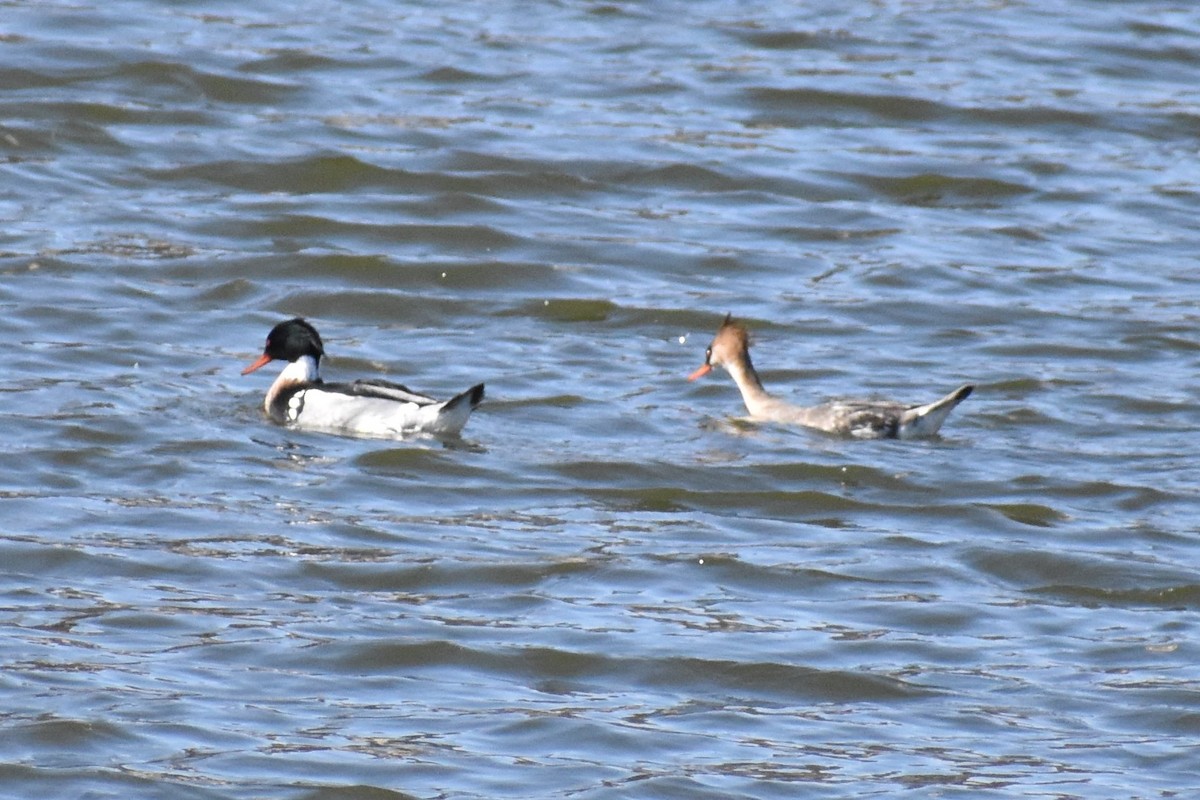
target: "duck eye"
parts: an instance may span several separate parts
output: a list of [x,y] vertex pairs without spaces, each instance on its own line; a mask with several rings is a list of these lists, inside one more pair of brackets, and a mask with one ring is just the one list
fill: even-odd
[[706,349],[706,362],[710,361],[712,356],[712,350],[711,346],[707,348]]

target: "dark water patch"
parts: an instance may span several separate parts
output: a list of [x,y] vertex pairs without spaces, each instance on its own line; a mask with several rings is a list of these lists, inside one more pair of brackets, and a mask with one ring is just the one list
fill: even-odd
[[[248,534],[221,536],[196,536],[170,542],[164,546],[172,553],[194,559],[216,559],[221,561],[244,560],[275,560],[356,564],[389,562],[395,558],[395,551],[389,547],[333,546],[314,544],[273,534]],[[364,532],[364,527],[353,520],[338,521],[313,519],[309,522],[318,522],[343,539],[363,538],[374,532]],[[107,540],[114,547],[140,548],[165,545],[156,541],[133,541],[127,538]],[[388,536],[384,543],[394,545],[394,540]],[[376,534],[373,539],[385,538]]]
[[1110,131],[1120,123],[1137,126],[1136,121],[1126,122],[1120,116],[1103,115],[1087,111],[1039,105],[1028,104],[1008,106],[972,108],[964,114],[965,119],[983,123],[989,128],[1011,127],[1019,131],[1027,131],[1031,129],[1056,129],[1069,135],[1074,134],[1084,138],[1092,138],[1097,131]]
[[452,85],[454,84],[484,82],[489,83],[496,82],[497,78],[482,73],[451,66],[442,66],[424,72],[417,76],[419,80],[431,83]]
[[[499,563],[489,560],[450,562],[444,559],[433,560],[422,556],[417,563],[332,562],[323,560],[305,564],[301,571],[306,580],[312,580],[347,591],[378,592],[411,597],[418,603],[422,597],[448,593],[457,597],[485,587],[529,588],[575,575],[587,575],[596,569],[598,565],[586,559],[562,559],[550,562],[525,563],[514,561]],[[483,532],[489,527],[502,528],[498,519],[491,525],[484,524],[479,526]]]
[[[376,449],[358,456],[354,460],[355,465],[369,472],[394,476],[422,477],[428,479],[438,475],[447,475],[465,483],[472,479],[494,478],[488,470],[473,466],[458,458],[452,458],[437,450],[407,446]],[[430,439],[431,444],[440,440]]]
[[320,116],[321,122],[333,129],[362,132],[372,135],[384,137],[398,145],[417,151],[436,151],[447,146],[445,132],[461,128],[467,129],[481,125],[484,121],[483,117],[466,114],[444,115],[399,114],[395,113],[357,114],[344,113]]
[[[1104,59],[1107,63],[1100,71],[1105,74],[1128,80],[1137,77],[1152,77],[1166,81],[1171,79],[1186,80],[1200,63],[1200,58],[1192,45],[1166,43],[1156,37],[1156,41],[1139,44],[1116,42],[1098,43],[1097,52],[1111,58]],[[1183,67],[1173,74],[1168,69],[1173,66]],[[1193,40],[1197,37],[1193,34],[1189,38]]]
[[1125,511],[1143,511],[1170,504],[1180,498],[1175,494],[1156,487],[1134,484],[1103,481],[1087,481],[1070,484],[1056,478],[1051,486],[1044,490],[1059,497],[1098,501],[1098,508],[1115,508]]
[[292,160],[275,162],[224,160],[180,167],[147,169],[144,174],[151,179],[168,183],[216,184],[259,193],[317,194],[350,192],[367,189],[385,189],[401,195],[424,196],[447,192],[496,198],[561,196],[574,194],[587,187],[587,182],[556,167],[540,169],[538,163],[526,163],[509,171],[499,169],[503,163],[487,167],[494,160],[460,156],[450,160],[443,171],[434,172],[384,167],[347,155],[325,154]]
[[1172,326],[1163,326],[1157,331],[1140,331],[1128,334],[1122,337],[1122,343],[1146,351],[1165,354],[1174,352],[1193,353],[1200,351],[1200,337],[1195,337],[1192,330],[1187,327],[1172,330]]
[[553,694],[598,691],[613,679],[679,695],[712,697],[773,699],[778,702],[811,701],[851,703],[907,701],[937,693],[893,676],[865,671],[823,670],[783,663],[747,662],[680,657],[651,658],[578,652],[545,647],[507,647],[479,649],[444,640],[409,643],[349,644],[323,647],[340,670],[357,674],[478,670],[529,683],[534,687],[544,684]]
[[[669,511],[681,512],[702,510],[734,516],[761,516],[769,518],[804,522],[813,517],[826,520],[832,515],[860,515],[872,512],[882,512],[885,507],[843,496],[810,490],[780,491],[700,491],[684,489],[675,486],[650,485],[625,488],[607,487],[579,488],[585,494],[623,509],[660,512]],[[895,514],[897,509],[890,505],[886,507],[888,513]]]
[[980,231],[984,235],[996,235],[1027,243],[1042,243],[1047,241],[1047,236],[1040,230],[1029,226],[1015,225],[1009,225],[992,228],[987,228]]
[[1028,376],[1015,376],[993,381],[981,386],[981,389],[992,395],[1012,399],[1018,399],[1045,392],[1055,391],[1062,385],[1059,381],[1035,378]]
[[503,399],[489,400],[489,405],[504,409],[519,409],[545,407],[563,409],[572,409],[587,405],[592,402],[590,398],[578,395],[544,395],[546,396],[528,397],[509,400]]
[[[1081,550],[1069,553],[1058,550],[1034,550],[1014,547],[1004,550],[985,548],[973,548],[963,554],[964,560],[977,570],[1033,594],[1061,592],[1061,587],[1071,587],[1071,591],[1090,592],[1105,596],[1153,597],[1162,592],[1164,597],[1175,591],[1188,604],[1193,599],[1194,588],[1189,575],[1178,567],[1119,550],[1109,553]],[[1147,590],[1145,584],[1158,584],[1164,588]]]
[[128,81],[137,87],[136,92],[150,101],[183,103],[202,101],[217,103],[267,105],[285,105],[294,93],[303,89],[302,84],[249,78],[207,71],[174,61],[140,61],[121,65],[108,73],[95,75],[96,80],[106,84],[114,81]]
[[[678,307],[667,307],[655,305],[621,304],[622,322],[634,329],[648,328],[657,333],[666,344],[674,346],[695,347],[701,338],[707,344],[708,339],[721,323],[723,316],[715,316],[699,305],[689,304]],[[698,351],[702,357],[703,349],[690,351],[690,355],[695,356]],[[680,342],[680,336],[684,336],[684,341]]]
[[946,118],[953,110],[940,103],[917,98],[887,94],[858,93],[808,88],[759,87],[746,89],[743,93],[749,105],[758,110],[751,124],[758,125],[785,125],[799,127],[822,126],[858,126],[890,121],[925,122]]
[[424,277],[444,291],[504,291],[524,285],[529,292],[543,292],[556,295],[574,286],[577,278],[568,270],[560,269],[556,265],[533,261],[501,260],[483,258],[460,262],[447,260],[434,264],[404,264],[406,272]]
[[[82,767],[7,764],[0,767],[0,778],[13,792],[26,797],[46,794],[48,785],[54,786],[57,796],[83,797],[98,791],[107,791],[123,797],[151,799],[160,796],[165,789],[180,800],[219,800],[227,795],[224,788],[197,786],[195,777],[174,777],[149,771],[134,772],[132,768],[122,770],[91,765]],[[227,787],[227,782],[206,779],[203,783],[214,783]]]
[[783,228],[773,228],[767,229],[774,238],[799,242],[839,243],[843,242],[857,246],[860,240],[884,238],[900,234],[903,229],[895,228],[865,228],[861,229],[821,227],[790,226]]
[[136,233],[119,233],[103,240],[79,243],[71,247],[44,251],[46,255],[61,256],[97,255],[125,259],[146,259],[150,260],[191,258],[197,254],[197,249],[188,244],[160,239],[148,234]]
[[998,128],[1012,128],[1020,131],[1053,128],[1089,137],[1099,130],[1142,127],[1140,120],[1123,117],[1102,116],[1095,113],[1051,106],[1026,104],[1007,107],[971,106],[967,107],[929,100],[909,95],[839,91],[811,88],[784,88],[759,86],[744,91],[748,106],[757,109],[749,124],[806,128],[857,128],[892,123],[904,125],[936,123],[945,126],[959,125],[993,131]]
[[749,188],[744,181],[739,181],[711,168],[689,163],[677,163],[636,170],[625,170],[612,176],[612,182],[622,186],[641,186],[701,192],[718,192],[741,191]]
[[663,513],[680,513],[691,507],[687,502],[688,493],[674,487],[644,487],[633,489],[616,489],[606,488],[589,490],[587,494],[596,499],[609,504],[616,508],[640,512]]
[[[758,592],[773,592],[782,597],[819,597],[823,600],[846,595],[858,597],[868,590],[881,590],[892,582],[888,578],[811,567],[798,563],[755,563],[742,556],[730,553],[710,552],[697,553],[689,552],[684,555],[659,556],[655,559],[685,569],[684,579],[700,581],[707,585],[718,586],[724,591],[737,587]],[[787,630],[787,623],[754,626],[729,622],[730,614],[705,627],[726,629]],[[776,543],[790,547],[816,546],[815,542],[807,541],[804,528],[798,527],[790,531],[790,540],[776,539]]]
[[575,460],[561,459],[548,467],[576,486],[622,486],[631,488],[656,486],[673,487],[695,486],[715,489],[728,487],[729,476],[714,470],[695,470],[687,466],[658,461],[643,463],[631,463],[625,460],[603,460],[595,459]]
[[[402,791],[367,785],[341,785],[312,788],[311,782],[303,791],[295,795],[298,800],[418,800],[421,796],[407,793]],[[375,739],[372,743],[376,743],[379,739]]]
[[1029,357],[1036,352],[1038,358],[1055,362],[1060,364],[1071,361],[1093,362],[1099,364],[1108,364],[1142,360],[1140,354],[1111,341],[1099,341],[1095,342],[1068,337],[1062,338],[1056,336],[1022,341],[999,341],[984,345],[985,351],[995,356],[1014,357]]
[[[1121,24],[1131,32],[1139,36],[1150,37],[1165,37],[1169,38],[1178,37],[1187,40],[1197,39],[1197,31],[1185,24],[1172,24],[1169,17],[1159,18],[1147,18],[1143,17],[1124,19]],[[1191,22],[1187,17],[1181,17],[1181,22]]]
[[243,190],[264,193],[284,192],[294,194],[301,194],[350,191],[357,188],[377,186],[387,186],[403,192],[405,174],[385,169],[351,156],[329,154],[267,164],[259,161],[219,161],[172,168],[146,170],[147,176],[159,181],[215,183]]
[[517,157],[476,150],[458,149],[447,153],[438,163],[438,179],[451,181],[444,188],[477,193],[486,196],[499,197],[544,196],[586,196],[605,185],[590,176],[597,169],[623,168],[628,171],[628,166],[606,161],[597,162],[587,159],[564,161],[547,158]]
[[248,302],[255,293],[255,286],[250,280],[239,278],[214,284],[198,290],[193,297],[196,305],[209,308],[224,308],[242,302]]
[[1008,519],[1023,525],[1035,527],[1051,527],[1059,523],[1067,521],[1069,517],[1065,513],[1044,505],[1026,502],[1024,503],[1009,503],[985,504],[984,507],[992,509],[998,512]]
[[287,76],[289,80],[295,81],[298,73],[309,72],[325,74],[340,67],[349,71],[361,65],[356,63],[332,56],[326,53],[308,49],[275,48],[262,56],[245,62],[238,66],[239,71],[251,73],[278,74]]
[[486,252],[511,248],[520,239],[492,226],[464,224],[423,224],[398,221],[390,224],[376,224],[302,214],[279,214],[253,221],[243,220],[238,227],[244,227],[246,237],[265,236],[305,242],[311,247],[314,242],[327,247],[347,247],[352,243],[383,245],[402,245],[409,248],[434,248],[443,252]]
[[[136,152],[133,144],[125,141],[124,131],[107,129],[135,128],[139,126],[158,126],[187,128],[210,126],[217,118],[210,110],[136,105],[112,105],[97,101],[60,102],[43,100],[14,100],[0,105],[12,120],[29,120],[29,126],[36,120],[37,126],[26,128],[22,140],[43,142],[44,146],[71,144],[120,146],[123,153]],[[57,122],[49,132],[43,129],[48,120]],[[87,135],[72,136],[77,132]]]
[[558,323],[597,323],[611,321],[613,316],[624,312],[616,304],[608,300],[585,298],[559,298],[535,301],[526,304],[519,311],[519,316],[537,318]]
[[1107,588],[1100,586],[1061,584],[1052,584],[1026,589],[1028,594],[1056,602],[1089,608],[1157,608],[1196,611],[1200,606],[1200,585],[1192,584],[1138,588]]
[[128,155],[133,149],[107,128],[111,125],[129,123],[140,116],[135,112],[98,103],[77,102],[59,103],[27,102],[8,106],[5,111],[12,115],[11,119],[39,120],[43,125],[52,126],[52,132],[40,134],[46,138],[43,148],[47,150],[61,151],[68,148],[78,148],[94,153],[106,153],[113,156]]
[[33,540],[25,540],[12,533],[8,533],[3,536],[5,558],[11,578],[21,574],[28,576],[62,575],[97,567],[96,561],[80,549],[73,547],[66,547],[56,542],[45,542]]
[[1104,394],[1094,396],[1096,400],[1111,408],[1113,412],[1120,414],[1130,427],[1147,430],[1169,430],[1189,426],[1196,417],[1196,407],[1193,401],[1182,397],[1172,398]]
[[919,685],[887,675],[863,671],[821,670],[788,664],[693,659],[668,659],[661,663],[648,662],[647,666],[652,668],[644,680],[675,689],[693,689],[695,696],[759,696],[763,694],[779,698],[803,697],[827,702],[852,703],[910,700],[937,693]]
[[[0,126],[0,162],[12,166],[23,164],[44,164],[48,163],[57,144],[55,132],[23,125],[19,122],[10,122]],[[0,252],[0,258],[8,258],[11,254]]]
[[431,218],[442,218],[472,214],[502,214],[511,210],[508,205],[495,198],[461,192],[443,192],[432,195],[427,198],[419,198],[405,206],[405,211],[416,216]]
[[973,176],[956,176],[934,173],[898,177],[888,177],[876,175],[860,175],[855,177],[856,181],[878,193],[901,203],[921,206],[990,208],[1007,201],[1014,197],[1032,192],[1031,188],[1011,181]]
[[764,465],[758,471],[791,486],[798,482],[815,482],[828,486],[839,485],[846,488],[872,488],[903,492],[929,493],[932,487],[913,482],[912,477],[876,467],[860,464],[837,465],[799,462]]
[[771,50],[796,51],[794,50],[842,51],[850,47],[866,44],[867,40],[860,39],[848,30],[833,28],[825,28],[781,30],[763,28],[757,23],[752,22],[742,26],[734,25],[722,26],[722,30],[736,39],[753,47]]
[[[86,76],[66,76],[62,74],[17,67],[7,66],[0,68],[0,89],[7,91],[18,91],[39,88],[48,88],[61,86],[83,78]],[[3,42],[4,45],[12,42]]]
[[[83,754],[89,751],[105,751],[116,743],[136,739],[125,726],[101,720],[68,719],[51,717],[27,722],[10,728],[10,735],[19,739],[30,754],[39,753],[41,757],[62,766],[71,761],[88,763]],[[67,752],[74,754],[68,757]]]

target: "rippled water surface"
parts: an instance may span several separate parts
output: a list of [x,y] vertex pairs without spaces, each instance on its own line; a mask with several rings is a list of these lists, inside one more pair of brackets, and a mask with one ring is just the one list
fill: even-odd
[[[1200,718],[1200,516],[1197,432],[1200,8],[1177,2],[882,0],[873,2],[166,3],[0,4],[0,326],[8,355],[0,395],[6,456],[0,464],[1,776],[5,795],[50,798],[410,798],[1183,797],[1195,789]],[[272,425],[260,411],[267,375],[240,376],[274,322],[304,314],[323,332],[330,378],[386,377],[444,397],[484,380],[489,396],[459,439],[394,442],[297,432]],[[799,402],[852,394],[927,401],[967,381],[979,386],[932,442],[863,442],[745,422],[738,392],[724,373],[687,383],[725,312],[746,320],[766,385]]]

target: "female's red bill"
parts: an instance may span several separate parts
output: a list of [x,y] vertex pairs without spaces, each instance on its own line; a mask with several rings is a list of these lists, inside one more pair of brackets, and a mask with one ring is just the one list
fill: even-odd
[[712,366],[706,363],[692,373],[688,378],[689,381],[693,381],[708,374],[712,370]]

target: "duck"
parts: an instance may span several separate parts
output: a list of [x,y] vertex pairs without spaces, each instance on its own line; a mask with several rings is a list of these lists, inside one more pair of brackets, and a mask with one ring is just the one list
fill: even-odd
[[687,378],[694,381],[708,374],[715,367],[724,368],[736,382],[751,420],[801,426],[838,435],[869,439],[910,439],[935,436],[952,410],[971,395],[975,388],[974,384],[965,384],[933,402],[917,405],[875,400],[836,400],[813,406],[802,406],[791,404],[772,395],[765,388],[751,361],[749,350],[749,334],[745,326],[727,315],[706,351],[704,363]]
[[362,436],[400,438],[416,434],[455,435],[460,433],[472,412],[484,398],[484,384],[480,383],[444,401],[415,392],[400,384],[378,379],[362,379],[349,383],[326,383],[320,376],[320,362],[324,354],[323,344],[317,329],[303,318],[297,317],[276,324],[269,332],[262,355],[242,370],[242,375],[247,375],[276,360],[288,362],[267,391],[263,408],[274,422],[292,427]]

